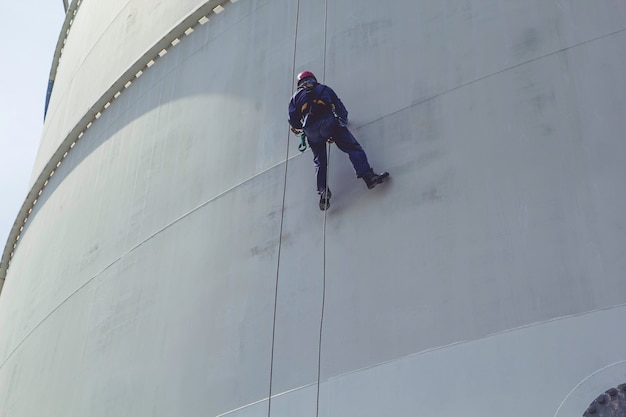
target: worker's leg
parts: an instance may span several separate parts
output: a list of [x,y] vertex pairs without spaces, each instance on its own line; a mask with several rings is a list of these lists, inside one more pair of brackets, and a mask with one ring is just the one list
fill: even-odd
[[322,140],[318,141],[313,141],[309,140],[308,142],[313,154],[316,173],[317,189],[319,193],[327,189],[327,159],[326,142]]
[[356,139],[346,127],[337,126],[333,133],[333,140],[339,149],[348,154],[358,178],[362,177],[372,170],[371,169],[365,152]]

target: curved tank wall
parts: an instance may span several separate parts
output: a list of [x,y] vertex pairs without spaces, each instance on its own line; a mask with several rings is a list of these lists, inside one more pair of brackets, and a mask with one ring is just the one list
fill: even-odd
[[[623,2],[493,1],[434,2],[354,0],[299,1],[287,0],[191,1],[83,0],[76,12],[60,60],[29,196],[16,222],[18,241],[9,240],[4,254],[13,253],[0,300],[0,416],[73,415],[106,416],[405,416],[421,414],[446,416],[527,415],[580,416],[600,393],[626,382],[625,337],[620,325],[626,309],[626,198],[622,192],[625,169],[626,6]],[[310,151],[300,154],[285,121],[296,73],[307,68],[335,89],[350,111],[351,127],[377,170],[389,170],[391,181],[370,191],[354,177],[347,156],[331,148],[329,181],[334,194],[330,211],[319,212]]]

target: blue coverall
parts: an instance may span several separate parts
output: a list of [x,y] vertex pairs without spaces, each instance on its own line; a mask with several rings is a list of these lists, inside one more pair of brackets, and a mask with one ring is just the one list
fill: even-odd
[[300,87],[289,102],[289,123],[295,129],[303,129],[310,147],[313,153],[316,172],[318,194],[327,189],[327,159],[326,140],[331,139],[339,149],[348,154],[358,178],[362,177],[371,171],[366,154],[361,146],[345,125],[348,113],[345,107],[334,91],[328,86],[318,83],[309,90]]

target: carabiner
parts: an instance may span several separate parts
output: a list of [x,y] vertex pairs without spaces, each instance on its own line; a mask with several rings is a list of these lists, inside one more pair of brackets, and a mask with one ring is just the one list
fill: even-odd
[[304,132],[300,135],[301,139],[301,142],[298,147],[298,149],[301,153],[302,152],[306,151],[307,147],[306,141],[305,140],[306,136]]

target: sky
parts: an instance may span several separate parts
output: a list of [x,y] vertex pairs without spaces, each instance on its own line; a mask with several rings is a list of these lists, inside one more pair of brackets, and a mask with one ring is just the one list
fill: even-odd
[[0,257],[5,246],[9,233],[27,194],[34,162],[42,134],[44,105],[49,76],[54,52],[64,18],[63,0],[30,0],[25,2],[5,1],[0,2],[0,14],[3,18],[0,27],[0,37],[2,44],[0,63]]

